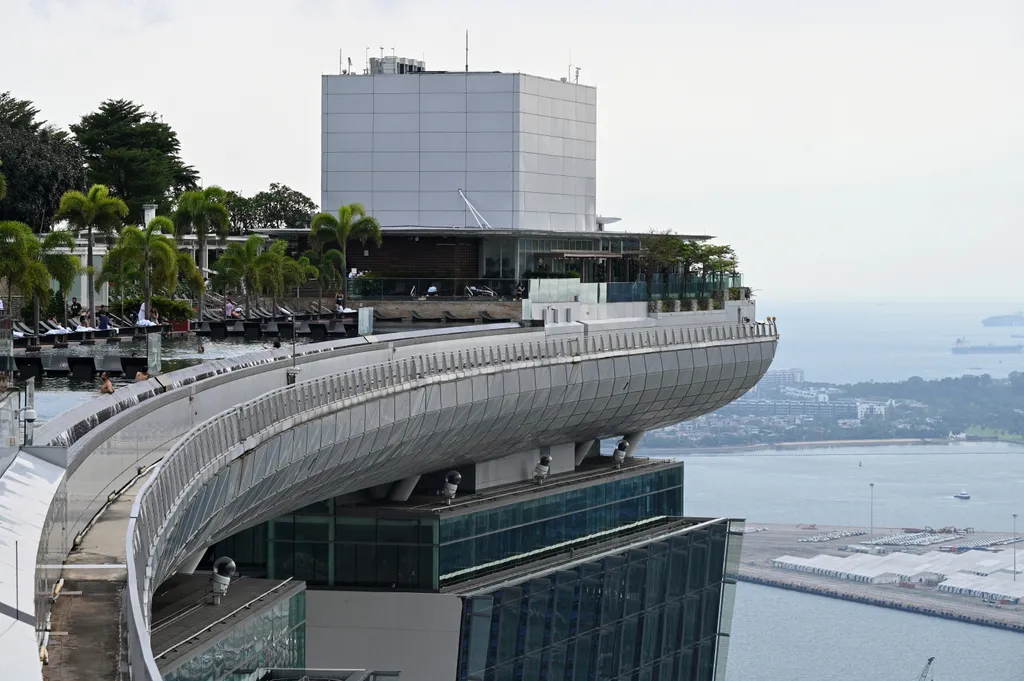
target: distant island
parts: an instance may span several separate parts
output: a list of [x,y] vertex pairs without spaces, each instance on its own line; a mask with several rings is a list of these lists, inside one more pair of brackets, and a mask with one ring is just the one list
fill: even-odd
[[1024,443],[1024,373],[1014,371],[1007,379],[994,379],[986,374],[931,380],[915,377],[899,382],[878,383],[870,382],[843,385],[805,382],[800,370],[770,371],[758,386],[742,398],[713,413],[672,427],[649,433],[643,442],[648,447],[702,449],[807,443],[865,443],[966,440],[993,440]]
[[992,316],[982,320],[982,325],[990,327],[1017,327],[1024,326],[1024,313],[1019,312],[1016,314]]

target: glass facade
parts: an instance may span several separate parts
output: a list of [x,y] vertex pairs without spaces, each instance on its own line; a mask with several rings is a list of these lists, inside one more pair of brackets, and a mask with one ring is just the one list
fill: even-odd
[[[714,681],[719,643],[723,580],[729,538],[729,521],[708,524],[612,555],[607,555],[510,586],[464,599],[457,677],[458,681],[511,681],[515,680],[586,681],[626,679],[633,681]],[[717,663],[725,668],[720,655]]]
[[294,577],[313,587],[362,588],[427,591],[437,590],[444,576],[659,516],[679,517],[683,511],[683,468],[680,464],[650,472],[558,492],[470,512],[448,511],[405,511],[399,508],[356,507],[325,500],[239,533],[215,545],[205,556],[207,567],[219,556],[232,556],[241,575],[279,579]]
[[176,661],[169,671],[161,668],[164,681],[252,681],[258,667],[299,668],[305,667],[306,592],[302,591],[262,611],[247,618],[227,635],[184,661]]
[[681,465],[672,468],[551,494],[523,501],[460,515],[443,515],[440,524],[439,562],[441,578],[454,572],[472,568],[658,516],[681,516],[683,511],[683,469]]

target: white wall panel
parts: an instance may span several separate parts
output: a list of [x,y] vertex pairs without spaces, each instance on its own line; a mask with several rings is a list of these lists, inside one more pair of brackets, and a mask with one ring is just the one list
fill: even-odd
[[471,113],[467,114],[464,128],[469,132],[495,132],[507,134],[511,139],[517,122],[518,114],[511,112],[487,113]]
[[467,114],[463,113],[430,113],[426,112],[419,115],[419,128],[421,132],[465,132],[467,128]]
[[[463,182],[461,180],[454,189],[439,191],[422,191],[419,195],[419,207],[421,211],[427,210],[432,211],[463,211],[467,209],[464,201],[458,193],[458,189],[462,187]],[[466,175],[463,175],[463,181]]]
[[421,93],[419,96],[419,110],[422,112],[454,112],[461,113],[466,111],[466,103],[467,97],[465,93],[460,92],[458,93]]
[[514,151],[514,139],[513,135],[509,133],[487,132],[469,132],[466,137],[467,146],[466,149],[470,152],[510,152]]
[[465,155],[466,163],[466,170],[469,172],[481,172],[514,170],[515,154],[510,151],[506,152],[470,152]]
[[392,94],[375,92],[373,95],[372,107],[374,112],[389,113],[418,113],[419,109],[419,97],[418,93],[406,94]]
[[381,171],[418,171],[421,154],[414,152],[376,152],[372,155],[373,159],[373,166],[370,170]]
[[467,73],[466,87],[469,93],[514,92],[514,74]]
[[334,152],[367,152],[372,151],[372,134],[361,133],[327,133],[323,135],[323,152],[328,154]]
[[[382,226],[419,226],[419,211],[398,211],[376,208],[373,214]],[[378,203],[375,199],[375,205]]]
[[375,112],[373,116],[373,132],[390,133],[419,132],[420,126],[419,117],[419,113],[383,113]]
[[362,203],[368,212],[373,213],[372,192],[366,191],[328,191],[322,193],[321,210],[325,212],[336,213],[340,206],[355,203]]
[[422,171],[454,171],[465,172],[466,168],[466,153],[438,152],[421,152],[419,155],[419,169]]
[[455,152],[466,151],[466,132],[421,132],[419,135],[419,151],[436,152],[440,151]]
[[475,225],[467,210],[459,211],[430,211],[420,210],[420,226],[437,227],[443,227],[456,226],[463,227],[469,225]]
[[373,92],[376,94],[392,94],[415,93],[419,93],[420,78],[408,78],[401,75],[390,75],[384,74],[367,79],[373,81]]
[[324,94],[341,94],[372,93],[374,89],[373,79],[337,75],[331,76],[324,75],[322,79],[322,85]]
[[453,74],[433,74],[426,76],[417,78],[420,82],[420,93],[459,93],[465,95],[467,85],[466,74],[451,73]]
[[416,171],[396,171],[392,172],[372,172],[372,188],[376,191],[404,191],[418,192],[419,188],[419,179],[420,173]]
[[374,117],[372,114],[335,114],[329,113],[324,116],[325,133],[368,133],[373,131]]
[[387,191],[375,185],[373,193],[373,199],[375,207],[375,211],[419,211],[419,194],[415,191],[408,192],[398,191]]
[[327,113],[372,113],[374,109],[374,96],[371,94],[347,94],[343,95],[324,95],[323,111]]
[[467,96],[467,106],[469,112],[510,112],[514,110],[513,92],[510,90],[506,92],[494,92],[478,93],[470,92]]
[[370,191],[372,188],[372,173],[361,171],[355,172],[350,171],[346,172],[331,172],[325,173],[327,183],[326,190],[330,192],[359,191]]
[[457,189],[462,188],[465,183],[466,177],[466,172],[462,171],[454,172],[448,172],[438,171],[436,172],[421,172],[420,174],[421,208],[425,206],[422,197],[428,196],[430,192],[439,191],[450,192],[454,193]]
[[506,191],[513,183],[513,174],[510,170],[503,172],[474,172],[466,174],[466,186],[465,190],[468,192],[483,191]]
[[418,152],[420,148],[419,145],[419,132],[393,132],[389,133],[381,132],[375,132],[372,137],[372,149],[375,153],[380,152]]

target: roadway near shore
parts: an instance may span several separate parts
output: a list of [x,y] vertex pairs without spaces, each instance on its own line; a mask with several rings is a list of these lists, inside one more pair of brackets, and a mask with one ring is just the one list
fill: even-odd
[[[919,612],[924,614],[961,620],[969,619],[981,624],[1024,630],[1024,606],[989,604],[979,599],[944,593],[934,588],[921,585],[911,589],[892,584],[867,584],[773,567],[771,561],[784,555],[809,558],[821,554],[848,557],[856,554],[840,551],[840,547],[868,540],[869,536],[850,537],[823,542],[799,542],[799,538],[840,530],[853,530],[858,528],[819,525],[815,527],[746,522],[747,529],[765,527],[765,531],[744,534],[739,579],[832,597],[863,602],[867,600],[878,601],[871,604]],[[1006,534],[981,532],[968,535],[967,539],[983,539]],[[925,547],[906,547],[907,552],[920,553],[937,550],[937,546]],[[877,527],[873,536],[879,537],[903,530]]]

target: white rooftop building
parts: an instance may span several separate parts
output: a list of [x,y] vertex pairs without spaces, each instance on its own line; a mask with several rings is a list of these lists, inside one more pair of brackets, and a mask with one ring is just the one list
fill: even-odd
[[367,73],[322,76],[322,210],[333,212],[342,204],[359,202],[386,227],[461,227],[579,232],[596,230],[596,87],[517,73],[427,71],[424,62],[398,57],[373,58]]

